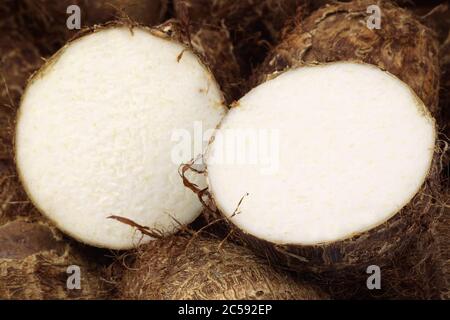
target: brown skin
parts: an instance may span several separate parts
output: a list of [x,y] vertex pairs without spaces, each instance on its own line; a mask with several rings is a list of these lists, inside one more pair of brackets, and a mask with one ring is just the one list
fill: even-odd
[[[88,257],[88,248],[80,247],[63,240],[61,236],[54,228],[43,222],[31,222],[24,220],[15,220],[0,227],[0,299],[103,299],[109,297],[111,289],[102,279],[101,268],[93,261],[97,261],[94,256]],[[69,275],[66,268],[71,265],[78,265],[81,270],[81,290],[67,290],[67,282]]]
[[254,256],[251,251],[227,242],[222,243],[218,240],[198,237],[173,236],[168,238],[153,241],[139,249],[135,264],[126,270],[122,281],[120,290],[123,298],[128,299],[180,299],[184,300],[199,299],[303,299],[326,299],[328,296],[315,287],[298,283],[286,274],[277,271],[272,268],[263,260]]
[[436,257],[433,262],[435,266],[434,272],[434,276],[436,287],[439,291],[439,295],[437,298],[445,300],[450,300],[450,236],[449,238],[450,231],[450,213],[447,209],[445,213],[444,212],[445,217],[441,217],[437,222],[441,225],[436,228]]
[[134,22],[148,26],[156,25],[162,21],[167,11],[167,0],[60,0],[56,1],[52,0],[24,0],[15,2],[16,14],[21,25],[29,29],[33,37],[35,44],[41,51],[44,56],[49,56],[62,46],[80,30],[67,30],[66,21],[69,16],[66,12],[68,5],[79,5],[81,12],[81,28],[90,27],[96,24],[101,24],[118,19],[129,19]]
[[204,25],[200,29],[191,31],[191,42],[194,49],[204,57],[221,88],[228,104],[239,98],[241,90],[240,86],[241,70],[237,60],[234,54],[233,46],[229,37],[229,32],[225,27],[217,28]]
[[439,42],[443,42],[445,39],[450,28],[450,4],[444,2],[437,5],[431,3],[425,6],[420,6],[412,7],[411,9],[419,18],[421,22],[435,31],[438,37]]
[[[450,171],[449,167],[450,157],[448,149],[446,156],[446,168],[443,175],[444,199],[444,204],[441,216],[434,226],[433,232],[436,240],[438,251],[438,261],[441,278],[441,299],[450,300]],[[442,74],[441,83],[440,102],[442,110],[442,126],[447,142],[450,138],[450,28],[449,28],[447,37],[441,47],[441,56]]]
[[373,290],[368,290],[366,284],[367,279],[371,275],[366,272],[367,266],[362,266],[358,268],[352,268],[350,272],[330,271],[322,273],[308,274],[301,273],[311,281],[328,289],[333,299],[415,299],[419,300],[430,299],[438,299],[442,297],[442,292],[443,288],[448,288],[444,281],[444,269],[441,267],[438,248],[435,238],[428,227],[418,231],[411,240],[408,245],[404,247],[402,251],[398,253],[398,257],[394,257],[390,263],[381,265],[381,289]]
[[23,29],[20,29],[13,15],[13,10],[8,5],[9,1],[0,5],[0,110],[0,160],[7,159],[12,159],[12,134],[14,126],[15,113],[26,82],[33,72],[36,71],[43,62],[39,52],[33,45],[29,36]]
[[442,125],[444,129],[444,132],[448,139],[450,139],[450,29],[446,40],[441,47],[441,60],[440,60],[442,68],[441,88],[440,95],[440,103],[442,111],[443,117]]
[[[437,287],[440,291],[440,299],[450,300],[450,206],[450,202],[449,181],[447,180],[445,184],[446,189],[444,192],[445,205],[442,210],[441,215],[438,220],[434,223],[432,231],[434,237],[436,250],[435,251],[435,256],[436,272],[435,276]],[[446,174],[448,180],[448,171]]]
[[[359,0],[348,3],[343,3],[331,5],[321,8],[303,21],[296,21],[295,27],[271,53],[264,62],[256,76],[256,84],[264,81],[274,73],[287,69],[308,64],[338,61],[357,61],[375,65],[395,75],[410,86],[426,105],[432,114],[436,115],[438,110],[439,70],[439,45],[434,32],[419,22],[417,18],[408,11],[397,7],[388,1]],[[368,5],[378,4],[382,11],[381,29],[367,29],[366,22],[369,16],[366,12]]]
[[[175,17],[181,20],[188,19],[191,25],[202,27],[206,25],[225,26],[229,31],[234,45],[235,55],[239,58],[244,75],[248,76],[252,69],[262,62],[269,50],[280,41],[284,33],[290,30],[292,25],[290,22],[297,13],[297,19],[303,19],[310,15],[313,11],[328,3],[337,2],[332,0],[246,0],[173,0]],[[431,9],[438,4],[437,1],[411,1],[397,0],[404,6],[408,6],[415,9],[427,3],[427,8]],[[426,12],[423,8],[420,12]]]
[[26,217],[36,220],[40,215],[38,212],[34,211],[26,195],[21,186],[16,173],[14,164],[10,161],[0,161],[0,226],[19,217]]
[[20,28],[15,18],[11,3],[8,0],[0,5],[0,46],[0,225],[14,218],[23,215],[28,216],[30,211],[30,206],[17,178],[17,174],[15,170],[13,148],[13,135],[15,123],[16,112],[25,86],[29,78],[39,67],[44,62],[41,58],[39,51],[33,45],[27,32]]
[[318,1],[300,0],[286,0],[282,1],[274,0],[243,0],[239,1],[231,0],[173,0],[175,17],[183,21],[187,20],[191,25],[201,27],[206,25],[219,26],[225,26],[230,32],[231,39],[234,46],[234,52],[241,66],[244,77],[248,76],[253,68],[259,64],[264,58],[271,46],[278,42],[281,36],[283,27],[287,21],[295,15],[297,10],[300,14],[305,15],[322,3],[328,2],[323,0]]
[[[233,47],[228,29],[223,26],[203,25],[199,27],[193,25],[189,25],[179,20],[171,19],[156,27],[166,33],[170,33],[170,36],[183,44],[195,52],[209,68],[217,81],[225,97],[226,103],[231,103],[240,96],[241,88],[240,89],[241,70],[236,57],[235,58]],[[183,58],[181,53],[179,59]]]

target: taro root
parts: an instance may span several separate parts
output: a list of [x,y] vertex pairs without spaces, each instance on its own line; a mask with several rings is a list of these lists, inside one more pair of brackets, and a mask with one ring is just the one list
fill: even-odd
[[[425,105],[407,85],[396,77],[372,65],[350,62],[337,62],[328,64],[292,68],[256,87],[237,102],[221,123],[207,152],[206,169],[211,207],[227,220],[235,235],[272,262],[297,271],[308,270],[316,272],[333,271],[339,272],[351,268],[365,268],[372,264],[385,265],[405,249],[420,230],[425,218],[433,215],[433,195],[436,188],[438,168],[435,153],[436,130],[435,121]],[[229,133],[243,133],[239,137]]]
[[184,138],[193,136],[195,126],[201,125],[204,131],[215,128],[226,111],[223,96],[211,72],[191,48],[180,41],[182,37],[168,24],[155,29],[138,27],[126,24],[110,24],[105,26],[88,30],[62,48],[31,79],[24,93],[18,115],[15,137],[15,156],[20,179],[32,203],[61,230],[84,243],[112,249],[126,249],[151,239],[132,227],[107,218],[114,215],[125,217],[164,234],[175,232],[181,224],[188,224],[200,214],[201,205],[194,194],[184,187],[178,172],[180,162],[187,161],[202,151]]
[[168,299],[172,300],[211,299],[295,299],[309,300],[327,299],[328,295],[316,287],[299,282],[287,274],[270,267],[267,262],[257,257],[247,249],[228,242],[222,242],[216,239],[180,235],[153,241],[139,249],[135,263],[125,271],[120,288],[121,298],[130,299]]

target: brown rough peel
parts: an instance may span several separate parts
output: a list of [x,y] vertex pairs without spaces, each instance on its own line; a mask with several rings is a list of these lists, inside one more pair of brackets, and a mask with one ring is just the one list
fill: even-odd
[[176,18],[182,20],[188,19],[190,24],[196,28],[202,28],[205,26],[222,26],[228,28],[234,47],[234,53],[237,57],[242,69],[243,77],[247,77],[255,66],[262,62],[270,47],[279,41],[282,33],[283,26],[298,12],[303,16],[307,15],[311,10],[328,1],[322,0],[286,0],[282,1],[274,0],[242,0],[238,1],[232,0],[174,0],[174,13]]
[[327,288],[330,292],[333,298],[340,299],[413,299],[417,300],[434,299],[438,299],[442,298],[442,291],[448,289],[441,266],[441,261],[438,244],[432,232],[427,228],[422,228],[402,251],[388,264],[381,266],[381,289],[369,290],[367,287],[366,282],[370,274],[367,273],[366,267],[354,268],[351,273],[349,272],[342,273],[337,271],[331,271],[318,274],[308,274],[303,276],[308,278],[312,282]]
[[450,29],[446,41],[442,45],[440,51],[440,58],[442,73],[441,83],[440,98],[440,104],[442,111],[442,125],[444,132],[448,139],[450,139]]
[[[304,20],[296,19],[295,25],[267,57],[255,76],[254,85],[264,82],[275,74],[287,69],[304,65],[340,61],[354,61],[367,63],[375,65],[393,74],[409,85],[422,100],[434,116],[438,115],[439,83],[440,74],[439,67],[439,45],[434,31],[424,25],[410,12],[397,6],[389,1],[357,0],[346,3],[334,3],[323,7],[316,11]],[[370,15],[366,12],[369,5],[379,5],[382,15],[380,29],[368,29],[366,22]]]
[[15,115],[25,84],[32,73],[38,69],[42,62],[39,51],[33,46],[30,38],[25,29],[20,29],[14,17],[12,9],[6,3],[0,4],[0,110],[0,159],[12,159],[12,133],[14,130],[14,123]]
[[[19,219],[10,222],[0,227],[0,299],[100,299],[109,297],[111,290],[110,286],[103,280],[101,270],[95,262],[94,256],[88,257],[88,248],[72,246],[68,241],[64,241],[60,233],[44,222],[31,222]],[[72,265],[80,266],[81,275],[81,290],[75,289],[71,290],[67,288],[67,282],[69,275],[66,269]]]
[[[228,29],[222,25],[206,25],[196,26],[188,24],[186,21],[171,19],[155,27],[157,29],[169,35],[173,39],[182,43],[197,54],[208,67],[217,81],[225,97],[226,102],[230,103],[239,97],[241,93],[240,83],[241,75],[241,69],[235,55],[233,46]],[[178,58],[182,59],[182,52]]]
[[192,237],[180,235],[152,241],[138,250],[135,264],[126,270],[121,283],[120,291],[123,298],[128,299],[180,299],[184,300],[197,299],[325,299],[329,296],[313,286],[297,282],[287,274],[279,272],[268,265],[266,261],[256,257],[247,249],[225,241],[197,236]]
[[66,12],[68,6],[72,5],[76,5],[80,7],[81,15],[81,28],[90,27],[96,24],[101,24],[119,19],[129,19],[138,23],[149,26],[155,25],[161,22],[165,16],[167,11],[167,0],[60,0],[56,1],[52,0],[25,0],[21,1],[12,1],[21,27],[26,27],[31,33],[35,44],[44,56],[49,56],[66,43],[70,38],[76,34],[79,30],[69,30],[66,25],[66,21],[69,16]]
[[0,160],[0,226],[19,217],[26,217],[35,220],[42,216],[39,213],[32,209],[32,205],[29,201],[18,179],[14,164],[10,161],[4,161]]
[[419,18],[421,22],[429,27],[435,31],[438,37],[439,42],[443,42],[447,35],[448,31],[450,27],[450,3],[443,2],[437,5],[430,3],[428,5],[424,5],[416,7],[412,7],[411,9]]
[[450,199],[450,195],[447,189],[445,196],[446,201],[441,216],[435,222],[433,226],[432,233],[434,238],[435,250],[434,264],[435,268],[435,281],[436,285],[439,290],[439,298],[441,299],[450,300]]

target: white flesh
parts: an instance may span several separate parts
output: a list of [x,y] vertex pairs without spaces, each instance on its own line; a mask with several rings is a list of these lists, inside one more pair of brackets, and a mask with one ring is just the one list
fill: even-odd
[[[335,63],[291,70],[255,88],[238,102],[238,106],[230,111],[223,121],[208,152],[207,161],[209,187],[218,206],[226,216],[231,217],[237,208],[239,201],[244,198],[237,214],[230,221],[246,232],[263,239],[276,243],[308,245],[335,241],[347,238],[375,227],[386,221],[408,203],[419,190],[427,176],[431,164],[435,142],[435,123],[424,106],[406,84],[373,66],[353,63]],[[233,161],[233,144],[227,137],[235,129],[244,130],[278,132],[280,148],[273,147],[272,161],[260,158],[252,164]],[[261,138],[258,143],[266,146],[277,145]],[[247,137],[246,153],[250,152],[252,139]]]
[[115,220],[107,219],[110,215],[124,216],[139,224],[168,233],[174,232],[178,225],[173,218],[182,224],[190,222],[198,216],[201,206],[195,195],[183,185],[178,173],[178,164],[172,161],[171,152],[177,142],[171,140],[173,131],[185,129],[192,133],[195,121],[201,121],[204,129],[215,128],[225,111],[222,101],[222,95],[211,75],[195,56],[180,44],[154,36],[144,29],[134,29],[132,34],[128,28],[116,27],[97,32],[81,38],[69,45],[43,73],[29,85],[23,99],[17,124],[16,141],[17,164],[23,184],[33,203],[63,231],[88,244],[115,249],[125,249],[149,240],[131,227]]

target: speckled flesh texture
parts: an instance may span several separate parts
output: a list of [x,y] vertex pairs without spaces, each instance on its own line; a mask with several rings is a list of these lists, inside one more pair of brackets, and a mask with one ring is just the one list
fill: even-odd
[[[272,174],[262,175],[263,165],[210,164],[209,157],[216,152],[217,138],[211,144],[207,157],[207,170],[209,193],[217,210],[227,217],[234,234],[262,255],[293,270],[332,271],[340,272],[349,268],[365,268],[371,264],[386,265],[409,245],[410,240],[420,231],[424,218],[433,214],[433,195],[436,190],[438,168],[435,153],[435,128],[434,121],[424,105],[408,86],[395,77],[371,65],[355,63],[334,63],[326,65],[305,67],[288,71],[254,89],[241,99],[223,120],[216,136],[230,129],[276,129],[280,131],[279,170]],[[417,160],[419,166],[408,173],[404,171]]]
[[167,0],[56,0],[26,0],[22,1],[14,1],[13,5],[16,11],[20,24],[30,30],[35,44],[41,51],[44,56],[50,56],[76,34],[79,30],[69,30],[65,24],[69,16],[66,11],[68,6],[72,5],[76,5],[80,7],[81,15],[81,28],[90,27],[96,24],[101,24],[119,19],[127,19],[146,26],[153,26],[163,21],[167,11]]
[[287,274],[270,267],[267,262],[257,257],[247,249],[227,242],[199,237],[172,236],[168,238],[154,241],[140,248],[135,264],[125,272],[120,290],[123,298],[128,299],[163,299],[168,300],[239,299],[289,299],[308,300],[327,299],[328,295],[322,292],[318,288],[297,282]]
[[[81,241],[95,246],[116,249],[125,249],[150,240],[132,227],[108,218],[112,215],[125,217],[151,229],[165,234],[176,231],[180,224],[190,223],[200,212],[201,205],[195,195],[184,187],[178,173],[179,159],[173,157],[174,148],[180,143],[179,132],[192,138],[195,124],[201,124],[204,131],[214,128],[226,111],[221,93],[209,70],[189,48],[171,38],[170,29],[149,29],[140,27],[110,26],[95,29],[71,42],[56,54],[32,79],[24,94],[18,116],[16,132],[16,161],[21,180],[28,195],[37,208],[64,232]],[[184,162],[196,155],[184,154]],[[205,181],[197,180],[199,186]]]
[[[439,67],[438,43],[432,30],[422,25],[416,17],[408,11],[400,8],[388,1],[357,0],[347,3],[338,3],[325,6],[316,11],[307,18],[295,21],[295,27],[282,40],[268,56],[256,75],[254,84],[262,83],[274,73],[297,66],[308,64],[353,60],[373,64],[393,74],[409,85],[422,100],[432,114],[436,116],[438,109],[439,80],[440,76]],[[370,15],[367,11],[367,7],[374,4],[379,6],[382,12],[381,29],[369,29],[366,22]]]
[[[30,222],[23,220],[15,220],[0,227],[0,299],[104,299],[108,297],[111,288],[103,281],[97,265],[93,262],[88,262],[86,255],[66,242],[62,240],[61,236],[55,229],[44,223]],[[81,289],[71,290],[67,288],[67,279],[71,274],[67,272],[67,268],[72,265],[80,266],[81,275]]]
[[42,63],[39,52],[33,45],[30,38],[23,30],[19,28],[14,18],[12,9],[8,6],[8,2],[0,4],[0,110],[0,159],[12,159],[13,154],[12,149],[12,135],[14,127],[14,122],[16,110],[18,106],[20,97],[26,84],[27,80],[35,70],[37,70]]

